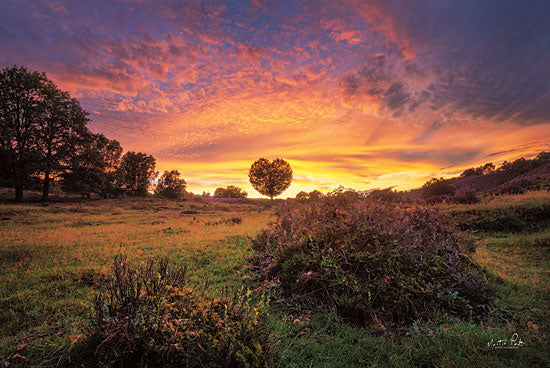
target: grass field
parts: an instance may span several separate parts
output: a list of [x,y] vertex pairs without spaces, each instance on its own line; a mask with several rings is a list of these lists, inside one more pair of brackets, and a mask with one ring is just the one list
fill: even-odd
[[[122,199],[120,200],[55,202],[44,206],[38,203],[0,204],[0,360],[32,366],[62,366],[67,364],[71,345],[83,337],[92,305],[94,288],[109,272],[114,256],[120,252],[137,262],[154,257],[168,257],[173,263],[187,266],[193,280],[210,283],[215,288],[251,286],[253,277],[246,260],[251,255],[250,238],[273,219],[276,206],[267,201],[252,201],[245,203],[176,202],[157,199]],[[280,367],[307,367],[420,366],[465,367],[494,366],[539,367],[550,366],[549,332],[550,320],[550,228],[542,220],[538,229],[527,232],[477,231],[475,235],[478,246],[473,260],[484,267],[497,292],[494,310],[490,311],[487,322],[481,325],[469,321],[449,319],[436,325],[428,321],[418,321],[412,326],[398,331],[353,327],[343,322],[333,313],[316,307],[292,303],[269,294],[268,314],[274,362]],[[547,192],[489,200],[481,204],[440,207],[444,212],[459,213],[476,209],[480,211],[522,206],[549,206],[550,196]],[[496,349],[488,346],[488,342],[511,338],[516,332],[525,345],[517,349]]]

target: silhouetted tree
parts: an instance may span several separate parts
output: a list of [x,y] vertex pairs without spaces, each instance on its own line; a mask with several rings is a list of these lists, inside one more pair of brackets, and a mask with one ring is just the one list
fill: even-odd
[[288,162],[282,159],[277,158],[272,161],[264,158],[261,158],[253,163],[249,171],[249,180],[252,185],[258,192],[271,198],[279,195],[290,186],[292,179],[292,170]]
[[470,168],[461,173],[460,177],[471,177],[475,176],[486,175],[491,173],[495,171],[495,165],[492,163],[485,163],[487,164],[474,168]]
[[299,201],[305,201],[309,200],[309,195],[308,193],[304,191],[300,191],[300,192],[296,194],[295,199]]
[[317,190],[314,190],[308,193],[304,191],[299,192],[296,196],[295,199],[301,202],[315,201],[320,199],[324,196],[323,193]]
[[541,166],[550,163],[550,152],[541,151],[533,160],[533,163],[535,167]]
[[0,70],[0,185],[15,188],[15,200],[19,202],[23,199],[23,189],[29,189],[35,185],[40,164],[40,154],[37,142],[39,128],[38,123],[44,119],[45,111],[45,106],[44,102],[47,98],[47,90],[49,82],[43,73],[29,71],[25,68],[16,66]]
[[405,202],[405,197],[404,193],[399,191],[393,190],[393,187],[382,189],[378,189],[374,190],[368,194],[368,198],[371,199],[384,202]]
[[68,168],[62,175],[62,186],[65,191],[71,193],[79,193],[88,198],[94,193],[100,194],[104,198],[111,194],[116,192],[121,185],[119,176],[118,167],[122,150],[119,142],[107,138],[102,134],[98,134],[88,133],[87,135],[79,137],[74,143],[75,153],[71,156]]
[[123,191],[122,186],[122,176],[120,171],[121,157],[123,149],[118,141],[109,139],[102,135],[99,135],[96,142],[96,149],[98,150],[101,161],[102,170],[97,185],[97,193],[99,194],[105,199],[109,196],[113,196],[117,197]]
[[40,154],[40,171],[43,176],[42,201],[48,200],[50,183],[53,176],[59,175],[66,169],[71,157],[74,153],[79,135],[80,136],[87,134],[87,130],[86,125],[88,121],[87,114],[81,107],[79,102],[75,99],[71,99],[68,93],[61,91],[52,83],[48,85],[46,98],[44,102],[45,108],[44,115],[42,119],[38,121],[37,141]]
[[455,189],[449,182],[449,181],[442,178],[433,178],[429,180],[422,186],[421,191],[423,197],[428,198],[436,196],[451,196],[455,194]]
[[76,149],[76,142],[79,136],[88,134],[86,113],[77,100],[71,98],[67,92],[62,92],[42,73],[30,71],[23,67],[14,66],[0,71],[0,185],[14,187],[16,194],[16,201],[22,200],[23,190],[37,187],[39,176],[42,176],[42,200],[48,200],[50,183],[53,177],[60,175],[67,168]]
[[248,194],[247,192],[238,187],[231,185],[224,188],[221,187],[216,189],[214,193],[214,197],[231,198],[246,198]]
[[155,195],[162,197],[175,199],[179,199],[183,197],[185,193],[186,185],[186,181],[182,178],[180,178],[180,174],[176,169],[171,171],[165,171],[159,179],[155,191]]
[[151,182],[159,173],[155,171],[156,161],[153,156],[143,153],[130,151],[123,156],[120,168],[121,179],[123,188],[129,195],[142,196],[146,196]]
[[528,160],[524,158],[520,158],[512,162],[504,161],[500,167],[498,171],[504,172],[511,176],[518,176],[534,168],[533,165],[533,160]]

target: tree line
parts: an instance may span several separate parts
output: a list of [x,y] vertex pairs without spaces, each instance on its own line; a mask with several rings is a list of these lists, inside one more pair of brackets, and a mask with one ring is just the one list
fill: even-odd
[[128,152],[122,155],[123,149],[118,141],[109,139],[102,134],[93,133],[88,128],[88,114],[81,106],[78,100],[70,97],[69,93],[62,91],[41,72],[30,71],[23,67],[14,66],[0,70],[0,186],[13,188],[15,192],[15,201],[22,201],[24,189],[42,189],[42,200],[48,200],[52,180],[59,180],[64,190],[71,193],[79,193],[89,198],[92,193],[97,193],[105,198],[123,193],[130,195],[146,195],[151,180],[159,174],[155,171],[156,162],[154,157],[140,152]]
[[[94,192],[104,198],[117,197],[122,194],[133,196],[147,196],[153,180],[158,176],[155,157],[146,153],[129,151],[123,155],[123,149],[119,142],[108,138],[104,134],[91,132],[88,128],[88,114],[81,106],[79,101],[60,89],[41,72],[31,71],[24,67],[12,66],[0,70],[0,186],[15,189],[15,202],[23,201],[23,190],[35,190],[41,188],[43,202],[48,200],[51,182],[60,182],[63,190],[69,193],[78,193],[89,199]],[[258,192],[273,199],[289,187],[292,180],[292,170],[285,160],[277,158],[272,161],[262,158],[253,163],[249,172],[249,181]],[[164,172],[157,182],[154,193],[159,196],[170,198],[181,198],[186,192],[186,183],[177,170]],[[216,189],[214,196],[245,198],[248,194],[237,186]]]

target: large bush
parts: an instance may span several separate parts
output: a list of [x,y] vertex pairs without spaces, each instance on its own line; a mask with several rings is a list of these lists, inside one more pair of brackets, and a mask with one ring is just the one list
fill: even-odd
[[250,292],[224,294],[220,297],[210,298],[205,296],[200,289],[187,287],[185,272],[180,269],[169,269],[167,261],[153,262],[137,267],[128,264],[124,257],[115,258],[114,274],[97,295],[93,323],[87,338],[74,355],[86,356],[85,363],[105,367],[258,367],[267,366],[268,348],[263,319],[259,305],[252,304]]
[[442,178],[432,178],[425,183],[421,188],[421,193],[423,197],[427,200],[434,197],[449,196],[453,196],[455,193],[455,188],[451,185],[449,181]]
[[225,188],[220,187],[216,189],[214,193],[214,197],[229,198],[246,198],[248,195],[248,193],[242,189],[238,187],[231,185],[230,185]]
[[460,316],[481,318],[491,295],[487,282],[467,255],[473,248],[472,242],[440,216],[426,208],[405,210],[360,198],[352,200],[334,194],[310,205],[289,207],[282,209],[273,225],[259,233],[253,243],[256,254],[253,260],[254,269],[264,278],[279,285],[283,295],[311,302],[316,302],[334,307],[343,316],[361,324],[376,324],[393,325],[410,323],[418,319],[432,319],[444,313]]

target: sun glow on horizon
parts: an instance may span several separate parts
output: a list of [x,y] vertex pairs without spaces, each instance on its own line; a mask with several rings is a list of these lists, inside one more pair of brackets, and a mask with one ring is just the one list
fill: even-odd
[[[64,1],[8,1],[0,18],[7,32],[0,32],[0,65],[20,64],[44,72],[61,88],[70,92],[90,114],[90,128],[120,142],[125,150],[151,153],[157,160],[157,171],[177,169],[188,183],[188,190],[199,193],[230,185],[240,186],[252,197],[259,197],[248,182],[248,170],[255,159],[280,157],[290,162],[294,173],[293,184],[280,197],[292,197],[300,191],[330,190],[341,185],[359,190],[393,187],[402,191],[417,187],[433,176],[454,176],[469,167],[489,162],[498,163],[550,149],[550,89],[547,83],[550,48],[544,38],[547,12],[533,5],[529,12],[517,4],[490,3],[482,9],[468,2],[434,4],[430,7],[412,6],[406,2],[377,0],[325,2],[267,1],[156,2],[99,0],[92,3]],[[519,32],[528,32],[529,37],[517,37]],[[499,18],[491,7],[499,6]]]

